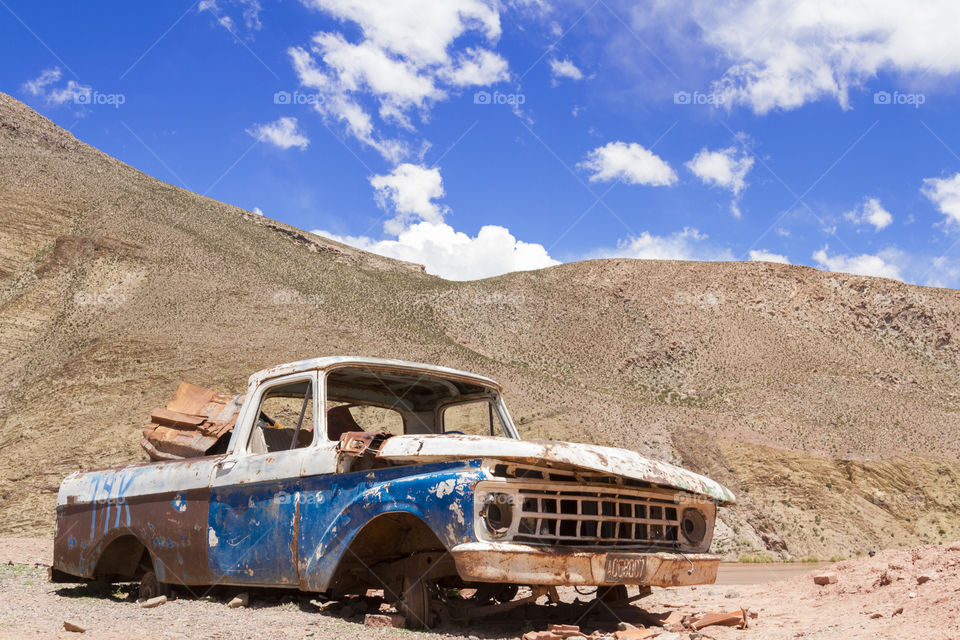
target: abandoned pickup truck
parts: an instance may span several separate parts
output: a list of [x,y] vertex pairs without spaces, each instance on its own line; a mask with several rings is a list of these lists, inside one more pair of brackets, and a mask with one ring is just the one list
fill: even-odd
[[626,599],[626,585],[667,586],[713,583],[720,559],[709,552],[718,506],[735,501],[728,489],[703,476],[620,449],[562,442],[521,440],[495,381],[481,376],[436,366],[362,357],[325,357],[272,367],[250,377],[246,396],[230,396],[182,383],[168,407],[155,410],[142,442],[154,462],[72,474],[63,481],[58,494],[53,580],[97,579],[141,582],[141,597],[151,597],[173,585],[229,585],[290,588],[337,597],[382,588],[414,625],[426,625],[440,602],[458,587],[493,608],[512,602],[519,586],[531,586],[534,596],[555,597],[557,585],[595,585]]

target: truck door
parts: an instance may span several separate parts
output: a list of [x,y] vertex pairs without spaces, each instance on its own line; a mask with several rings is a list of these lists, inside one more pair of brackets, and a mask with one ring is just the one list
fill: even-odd
[[266,586],[294,586],[298,585],[299,497],[301,489],[301,472],[316,437],[318,405],[316,371],[283,377],[263,383],[252,396],[250,410],[243,411],[236,435],[240,439],[232,444],[233,449],[212,471],[208,537],[208,557],[212,578],[224,584],[244,584]]

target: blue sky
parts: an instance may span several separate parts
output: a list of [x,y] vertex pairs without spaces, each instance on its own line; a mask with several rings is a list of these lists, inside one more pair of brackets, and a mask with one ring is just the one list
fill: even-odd
[[960,6],[944,1],[819,3],[780,1],[632,3],[615,1],[355,0],[224,0],[76,3],[0,0],[0,88],[102,150],[164,181],[383,254],[424,263],[430,273],[466,280],[591,257],[733,260],[766,259],[954,288],[960,284],[960,132],[957,126]]

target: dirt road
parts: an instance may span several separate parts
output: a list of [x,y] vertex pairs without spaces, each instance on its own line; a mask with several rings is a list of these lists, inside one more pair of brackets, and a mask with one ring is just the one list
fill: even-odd
[[[914,638],[954,640],[960,637],[960,541],[948,546],[882,551],[873,558],[843,562],[821,569],[836,573],[837,583],[815,586],[808,567],[758,567],[751,572],[757,578],[787,578],[749,584],[725,584],[668,590],[658,589],[638,605],[611,610],[567,589],[562,592],[564,605],[527,607],[506,618],[464,625],[452,625],[425,632],[365,627],[363,604],[346,609],[340,604],[288,593],[254,593],[248,608],[229,609],[226,604],[238,590],[216,589],[199,597],[183,596],[151,610],[139,607],[131,586],[99,590],[87,585],[58,585],[47,582],[46,568],[50,560],[50,541],[46,539],[0,539],[0,638],[240,638],[410,638],[414,640],[519,638],[525,631],[545,629],[547,623],[577,623],[585,635],[597,630],[612,634],[621,620],[641,625],[644,610],[653,613],[751,610],[757,614],[747,629],[710,627],[704,631],[709,638],[754,640]],[[690,637],[689,631],[681,634],[662,632],[658,640],[677,640]],[[83,635],[64,631],[65,620],[86,629]],[[749,574],[727,568],[724,573],[742,580]]]

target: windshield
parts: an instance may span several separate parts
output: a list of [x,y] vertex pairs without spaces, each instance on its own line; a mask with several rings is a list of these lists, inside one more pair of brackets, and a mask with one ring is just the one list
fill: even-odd
[[356,432],[402,434],[452,434],[489,435],[516,438],[516,433],[503,406],[497,389],[459,379],[425,374],[418,371],[406,371],[366,366],[336,368],[326,374],[326,398],[327,438],[336,441],[345,433]]

